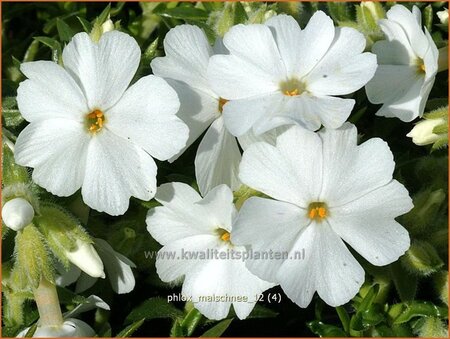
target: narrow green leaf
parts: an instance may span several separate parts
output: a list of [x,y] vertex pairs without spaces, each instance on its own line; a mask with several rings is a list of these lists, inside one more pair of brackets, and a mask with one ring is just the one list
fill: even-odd
[[233,320],[233,318],[229,319],[226,319],[221,321],[211,328],[202,334],[200,337],[214,338],[219,337],[227,330]]
[[64,42],[69,42],[72,38],[74,36],[74,32],[72,30],[67,24],[66,22],[59,18],[57,18],[56,23],[57,30],[61,41]]
[[141,319],[153,319],[170,318],[175,319],[183,317],[183,312],[170,303],[168,303],[166,299],[158,297],[154,297],[156,298],[151,298],[145,301],[133,310],[130,313],[125,319],[125,323],[135,322]]
[[312,321],[307,323],[307,326],[312,332],[321,337],[347,337],[346,333],[340,328],[336,326],[332,325],[326,324],[320,321]]
[[81,17],[77,16],[77,18],[81,24],[83,28],[86,33],[90,33],[92,29],[93,25],[88,21],[85,19]]
[[145,321],[145,319],[141,319],[128,326],[117,334],[116,337],[120,338],[129,337],[137,330],[140,328]]
[[174,7],[176,8],[160,10],[155,9],[154,13],[159,15],[163,17],[186,20],[205,21],[208,17],[208,13],[205,11],[197,8],[191,7]]
[[181,326],[183,331],[188,337],[191,336],[202,319],[203,317],[201,313],[196,309],[192,308],[181,322]]

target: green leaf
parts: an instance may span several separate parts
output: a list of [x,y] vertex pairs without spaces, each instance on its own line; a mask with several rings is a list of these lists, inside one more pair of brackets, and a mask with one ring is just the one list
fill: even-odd
[[221,321],[211,328],[202,334],[200,337],[214,338],[219,337],[225,332],[230,325],[233,320],[233,318],[229,319],[226,319]]
[[448,318],[448,309],[446,308],[437,306],[430,302],[426,301],[414,301],[400,304],[393,305],[392,309],[389,311],[389,315],[391,316],[393,324],[400,324],[405,323],[416,317],[431,317]]
[[107,20],[110,14],[111,10],[111,3],[109,3],[101,13],[96,20],[97,23],[101,25],[102,24]]
[[67,24],[66,22],[59,18],[57,18],[56,23],[57,30],[61,41],[64,42],[69,42],[72,38],[74,36],[74,32],[72,30]]
[[154,13],[159,15],[163,17],[186,20],[202,21],[206,21],[208,17],[208,13],[205,11],[197,8],[191,7],[177,7],[170,9],[165,9],[161,10],[156,7]]
[[16,99],[15,97],[4,97],[2,101],[2,115],[4,119],[5,127],[10,128],[15,128],[17,127],[24,122],[24,120],[18,109]]
[[191,336],[202,319],[203,317],[201,313],[196,309],[192,308],[181,322],[181,326],[183,331],[188,337]]
[[307,326],[312,332],[321,337],[347,337],[346,333],[340,328],[336,326],[323,323],[323,322],[314,320],[316,321],[307,322]]
[[81,17],[77,16],[77,18],[81,24],[83,28],[86,33],[90,33],[92,29],[93,25],[88,21],[85,19]]
[[145,319],[142,319],[135,322],[128,326],[117,334],[116,337],[122,338],[126,337],[130,337],[134,332],[140,328],[145,321]]
[[149,65],[152,60],[157,56],[157,51],[159,39],[158,36],[147,48],[144,52],[142,58],[142,63],[144,63],[144,65]]
[[417,290],[418,281],[416,275],[411,274],[407,271],[405,269],[401,263],[398,261],[390,265],[390,270],[393,281],[397,291],[402,301],[406,301],[413,300],[416,294]]
[[125,319],[125,323],[135,322],[142,319],[148,320],[151,319],[158,319],[167,318],[178,319],[183,316],[183,312],[170,303],[168,303],[166,299],[158,297],[154,297],[156,298],[151,298],[145,301],[133,310],[130,313]]
[[249,316],[248,315],[247,319],[253,319],[272,318],[278,316],[278,313],[270,309],[258,304],[256,304]]
[[431,31],[432,33],[433,19],[433,15],[434,15],[432,6],[430,5],[429,5],[425,7],[423,11],[423,21],[424,25],[430,33]]

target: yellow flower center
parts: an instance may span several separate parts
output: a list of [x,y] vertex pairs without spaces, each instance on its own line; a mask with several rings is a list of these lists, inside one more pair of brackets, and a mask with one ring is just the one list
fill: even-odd
[[417,72],[417,73],[422,74],[423,74],[427,71],[426,70],[424,63],[424,60],[420,58],[418,58],[416,62]]
[[328,209],[325,203],[321,202],[314,202],[309,204],[308,209],[308,217],[313,220],[320,221],[321,221],[326,218],[329,214]]
[[304,83],[299,80],[295,78],[293,78],[281,83],[280,84],[280,89],[283,94],[287,96],[297,96],[302,94],[306,89],[306,87]]
[[87,127],[90,133],[95,133],[102,129],[103,126],[105,121],[105,117],[104,113],[100,110],[97,109],[92,112],[88,114],[87,113],[86,119],[87,123]]
[[224,105],[230,100],[225,99],[221,97],[219,99],[218,105],[218,109],[221,114],[223,111],[223,109]]
[[217,231],[217,233],[220,239],[221,240],[225,242],[230,242],[230,232],[227,231],[227,230],[220,228],[218,228]]

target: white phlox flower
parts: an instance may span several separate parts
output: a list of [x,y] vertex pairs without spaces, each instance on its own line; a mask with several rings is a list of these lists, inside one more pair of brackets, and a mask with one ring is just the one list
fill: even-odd
[[370,53],[363,53],[366,43],[364,35],[350,27],[335,28],[332,19],[321,11],[317,11],[312,17],[305,29],[301,30],[295,18],[285,15],[278,15],[267,20],[265,24],[235,25],[224,35],[223,44],[229,51],[228,55],[212,55],[208,68],[208,79],[213,90],[223,98],[229,100],[223,111],[225,125],[233,135],[239,136],[251,129],[258,135],[275,127],[283,125],[298,124],[312,130],[318,130],[322,124],[329,128],[338,128],[346,121],[355,103],[354,99],[344,99],[335,96],[350,94],[364,86],[372,77],[376,68],[376,56]]
[[[224,124],[222,110],[229,103],[213,91],[207,80],[207,69],[210,57],[217,54],[226,54],[227,52],[219,39],[214,46],[210,46],[205,34],[199,27],[190,25],[180,25],[170,30],[164,40],[165,57],[159,57],[152,60],[151,67],[154,74],[163,78],[176,90],[181,103],[178,115],[189,127],[189,138],[185,148],[170,160],[174,161],[180,155],[206,130],[206,133],[199,145],[195,159],[195,166],[196,176],[200,191],[204,195],[217,185],[226,184],[235,190],[240,184],[238,177],[238,169],[241,155],[236,138],[229,133]],[[247,146],[246,140],[238,140],[243,149]]]
[[294,125],[278,138],[275,146],[264,143],[255,143],[244,153],[240,168],[240,177],[243,183],[269,196],[274,200],[254,197],[248,199],[241,208],[231,236],[232,244],[250,246],[255,251],[289,252],[288,257],[269,260],[247,259],[246,264],[250,271],[266,281],[278,283],[289,298],[301,307],[308,306],[315,292],[330,306],[342,305],[355,296],[364,281],[364,270],[347,248],[347,244],[373,265],[384,266],[396,260],[409,248],[410,239],[407,231],[394,218],[407,212],[413,207],[411,198],[404,186],[392,178],[395,163],[388,145],[379,138],[373,138],[357,146],[357,131],[353,125],[347,123],[337,130],[325,129],[315,133]]
[[[185,184],[176,182],[162,185],[157,189],[156,200],[163,205],[150,210],[146,220],[149,232],[163,247],[158,253],[156,264],[157,273],[163,282],[172,282],[184,277],[182,292],[184,296],[191,298],[196,308],[209,319],[223,319],[228,315],[231,304],[239,319],[247,318],[257,301],[257,295],[275,285],[260,279],[251,273],[246,267],[242,257],[246,250],[244,246],[235,246],[230,240],[230,234],[233,230],[234,220],[237,213],[233,203],[233,194],[229,187],[225,185],[217,186],[203,198],[191,187]],[[212,255],[213,251],[217,251],[217,256]]]
[[384,104],[380,108],[375,115],[387,117],[396,117],[403,121],[408,122],[422,116],[428,97],[433,86],[438,67],[438,60],[439,52],[431,36],[426,28],[421,29],[421,11],[414,5],[412,12],[402,5],[395,5],[387,13],[387,19],[378,20],[380,27],[387,39],[374,43],[372,50],[377,56],[379,65],[374,77],[366,86],[366,91],[369,101],[375,104]]
[[155,195],[157,167],[152,157],[166,161],[184,147],[188,134],[188,127],[176,116],[179,106],[177,94],[163,79],[153,76],[144,76],[128,88],[140,62],[140,48],[133,38],[122,32],[112,31],[104,33],[97,44],[85,33],[76,34],[64,49],[62,57],[64,67],[49,61],[28,62],[21,65],[21,70],[28,79],[22,82],[18,89],[17,101],[20,112],[30,124],[20,133],[15,146],[15,160],[20,165],[34,168],[32,180],[57,196],[70,196],[80,188],[85,203],[96,210],[113,215],[123,214],[128,208],[130,195],[146,201]]

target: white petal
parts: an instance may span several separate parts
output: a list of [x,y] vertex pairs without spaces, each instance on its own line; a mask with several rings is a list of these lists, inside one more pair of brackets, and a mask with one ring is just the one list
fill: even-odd
[[90,296],[84,299],[81,304],[78,305],[70,311],[63,314],[64,318],[68,318],[77,316],[80,314],[97,308],[105,310],[110,310],[110,308],[108,304],[99,297],[95,295],[90,295]]
[[140,49],[136,41],[130,36],[116,30],[110,32],[104,33],[98,43],[93,42],[87,33],[80,33],[76,34],[63,51],[63,61],[65,67],[77,81],[78,85],[82,88],[87,99],[88,105],[91,110],[100,109],[104,111],[113,106],[120,98],[126,89],[135,74],[139,64],[141,54]]
[[55,262],[55,267],[58,273],[55,278],[55,284],[58,286],[65,287],[70,285],[76,282],[80,276],[81,272],[81,271],[78,267],[74,265],[70,265],[69,269],[67,271],[66,268],[59,262]]
[[[156,261],[156,268],[158,275],[163,282],[172,282],[193,271],[197,265],[205,265],[207,259],[202,259],[201,254],[206,255],[208,249],[213,249],[219,244],[219,240],[218,236],[207,234],[203,234],[199,235],[194,235],[185,237],[178,240],[172,241],[159,250]],[[166,232],[171,233],[178,232],[169,225],[168,224]]]
[[219,297],[229,295],[232,290],[232,285],[233,281],[229,278],[233,268],[233,262],[230,260],[222,260],[218,259],[205,261],[200,265],[197,266],[186,275],[182,290],[182,294],[186,296],[192,297],[195,307],[204,315],[209,319],[218,320],[225,318],[228,315],[231,304],[229,301],[222,301],[212,302],[202,301],[202,298],[217,296]]
[[273,79],[274,76],[265,70],[263,70],[249,60],[241,59],[234,55],[215,55],[210,58],[207,74],[208,79],[212,89],[221,97],[231,100],[241,99],[274,92],[279,89],[279,79]]
[[[289,129],[278,138],[276,148],[266,143],[256,143],[249,147],[244,153],[240,168],[240,178],[243,183],[276,199],[292,203],[298,206],[306,208],[311,201],[316,201],[320,193],[322,165],[322,143],[317,134],[296,126]],[[298,152],[300,148],[308,151]]]
[[229,186],[222,184],[215,187],[206,194],[203,200],[196,203],[199,205],[204,206],[205,210],[207,210],[209,215],[209,222],[216,226],[225,229],[229,231],[231,230],[232,221],[236,213],[236,210],[233,201],[234,198],[233,193]]
[[419,24],[415,15],[408,10],[405,6],[401,5],[394,5],[386,14],[387,18],[392,21],[398,23],[402,27],[406,34],[410,42],[411,46],[414,51],[419,57],[423,57],[428,47],[428,43],[426,38]]
[[346,59],[339,59],[335,63],[327,65],[314,71],[307,79],[307,90],[316,95],[344,95],[354,92],[364,86],[374,75],[377,67],[376,56],[371,53],[363,53]]
[[[277,276],[281,287],[289,298],[301,307],[307,307],[311,301],[313,295],[316,290],[320,297],[329,305],[334,307],[342,305],[355,296],[364,281],[364,271],[346,247],[342,240],[334,233],[326,222],[320,224],[314,223],[307,227],[296,242],[289,255],[290,259],[286,260],[279,270]],[[302,253],[304,250],[305,258],[295,260],[295,253]]]
[[209,44],[205,34],[199,27],[191,25],[180,25],[170,30],[165,37],[164,42],[165,57],[159,57],[152,60],[151,67],[155,75],[184,82],[192,87],[209,91],[209,87],[206,76],[206,72],[210,56],[213,54],[211,46]]
[[411,61],[411,57],[410,53],[402,44],[397,41],[382,40],[374,43],[372,47],[372,52],[377,55],[377,60],[379,67],[383,65],[390,65],[401,66],[399,65],[409,66]]
[[227,184],[233,189],[237,188],[240,184],[238,177],[238,170],[241,157],[240,151],[235,137],[228,132],[225,128],[222,117],[214,121],[206,133],[198,148],[195,160],[195,172],[200,192],[204,195],[217,185],[223,184]]
[[334,38],[335,30],[332,19],[323,12],[321,11],[316,11],[309,21],[306,27],[301,33],[300,41],[297,46],[291,46],[291,48],[295,48],[299,51],[298,60],[297,58],[296,76],[300,78],[309,73],[326,54]]
[[356,199],[375,189],[380,187],[388,183],[392,180],[392,175],[395,165],[392,154],[386,142],[378,138],[373,138],[356,147],[357,133],[356,128],[350,124],[345,124],[340,130],[326,130],[320,133],[323,143],[323,165],[323,185],[321,194],[318,201],[326,201],[329,207],[340,206],[348,202]]
[[98,279],[90,276],[89,275],[82,272],[79,277],[76,284],[75,288],[75,292],[78,293],[79,293],[83,292],[94,286]]
[[160,160],[166,160],[176,154],[185,146],[189,131],[187,126],[176,116],[180,104],[176,93],[167,83],[164,79],[150,75],[142,78],[129,88],[124,94],[117,104],[105,113],[106,127],[114,133],[139,145],[152,156]]
[[270,27],[278,48],[281,57],[284,63],[288,75],[296,72],[300,59],[301,61],[303,52],[299,46],[302,41],[301,38],[301,30],[296,20],[291,16],[283,14],[271,17],[264,24]]
[[388,184],[371,192],[360,198],[338,208],[331,208],[329,220],[332,229],[352,247],[365,258],[374,265],[381,266],[391,263],[398,259],[409,247],[410,242],[408,232],[399,224],[394,219],[394,218],[407,212],[412,209],[413,205],[408,193],[404,186],[394,180]]
[[135,279],[131,268],[136,266],[128,259],[116,251],[104,240],[96,238],[95,241],[96,247],[99,254],[103,261],[108,278],[114,291],[119,294],[129,293],[134,289],[135,283]]
[[[277,282],[276,273],[286,258],[281,257],[290,250],[301,231],[309,222],[307,218],[307,211],[289,203],[255,197],[247,199],[242,207],[234,224],[231,234],[231,240],[233,244],[245,246],[250,246],[254,256],[246,260],[246,264],[250,271],[266,281]],[[267,257],[270,250],[279,257]]]
[[242,60],[247,60],[264,73],[270,75],[273,80],[280,80],[285,77],[286,71],[281,59],[275,40],[271,31],[267,26],[255,24],[251,25],[245,25],[239,24],[231,28],[225,35],[223,39],[224,44],[232,55]]
[[237,138],[240,145],[244,151],[250,147],[253,144],[257,142],[265,142],[275,146],[276,140],[278,136],[286,131],[290,127],[278,127],[259,135],[257,135],[251,130],[241,136]]
[[84,176],[84,169],[86,165],[86,159],[87,151],[90,140],[89,134],[84,129],[84,125],[81,123],[64,119],[49,119],[44,121],[34,122],[27,126],[20,134],[15,145],[15,162],[20,165],[34,168],[33,175],[33,179],[36,183],[55,195],[62,196],[69,196],[76,192],[81,186]]
[[148,201],[154,196],[156,189],[156,173],[157,169],[154,160],[140,148],[130,142],[115,135],[104,128],[92,138],[88,150],[86,171],[82,189],[82,194],[84,202],[89,206],[101,212],[105,212],[111,215],[121,215],[128,209],[130,195],[142,200]]
[[[395,64],[408,64],[417,56],[411,46],[409,39],[401,25],[396,22],[390,20],[384,19],[380,19],[378,23],[381,29],[390,43],[392,49],[397,50],[402,50],[402,58],[397,61],[399,63],[392,63]],[[379,53],[379,55],[383,55],[385,52],[381,47],[377,50],[376,45],[382,43],[377,41],[374,45],[374,52]],[[385,51],[388,52],[388,50]],[[408,57],[405,56],[408,55]]]
[[380,65],[377,69],[375,75],[366,86],[366,91],[369,101],[376,104],[383,103],[391,103],[402,99],[410,89],[411,84],[418,80],[421,76],[417,71],[416,66],[402,65]]
[[33,62],[23,63],[20,68],[23,73],[29,79],[20,83],[17,93],[17,102],[21,114],[26,120],[31,122],[46,119],[57,118],[72,119],[81,122],[85,114],[89,113],[85,98],[80,88],[69,74],[60,66],[54,62],[46,61],[37,61]]
[[[270,94],[253,97],[245,99],[233,100],[226,104],[223,109],[223,115],[226,126],[230,133],[236,136],[241,136],[252,128],[256,124],[264,124],[264,130],[262,133],[272,128],[277,127],[269,121],[270,117],[278,113],[284,113],[285,98],[280,92],[275,92]],[[259,131],[263,130],[260,126]]]
[[202,198],[193,188],[186,184],[182,183],[173,182],[159,186],[155,198],[159,202],[164,206],[149,210],[146,221],[148,230],[152,236],[160,243],[165,245],[176,240],[191,236],[205,234],[210,234],[214,229],[209,220],[209,215],[202,205],[197,204]]
[[170,85],[177,92],[180,102],[180,108],[177,115],[189,128],[189,136],[185,147],[168,161],[170,162],[175,161],[209,126],[214,120],[220,116],[218,98],[200,90],[191,87],[179,81],[167,79],[167,81]]

